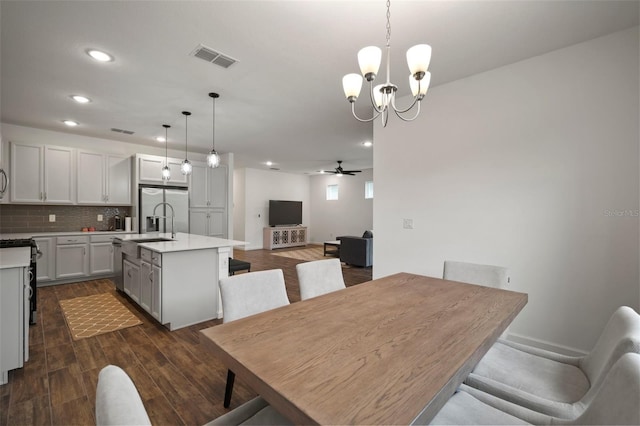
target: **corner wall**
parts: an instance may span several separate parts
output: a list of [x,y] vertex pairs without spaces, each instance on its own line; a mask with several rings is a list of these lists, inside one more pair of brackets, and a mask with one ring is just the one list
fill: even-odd
[[[640,309],[639,195],[640,191],[639,156],[639,33],[636,27],[433,88],[427,95],[420,118],[407,124],[391,116],[388,128],[374,127],[374,177],[375,181],[374,218],[376,241],[374,278],[402,271],[441,277],[444,259],[509,266],[512,290],[528,293],[529,302],[514,322],[510,331],[528,339],[581,350],[590,350],[612,312],[621,304]],[[402,229],[403,218],[413,219],[414,230]],[[405,105],[409,99],[399,99],[399,105]]]
[[[331,174],[310,176],[310,192],[312,214],[311,221],[313,232],[310,236],[310,241],[320,243],[324,241],[333,240],[338,236],[347,235],[361,236],[365,230],[373,230],[373,200],[364,198],[365,181],[373,181],[373,169],[367,169],[354,176],[345,176],[339,177]],[[326,201],[326,187],[331,184],[338,184],[339,192],[339,199],[334,201]],[[375,183],[374,185],[374,198],[375,196]]]
[[268,226],[268,200],[290,200],[303,202],[303,225],[307,226],[310,235],[312,231],[310,216],[309,177],[305,175],[301,175],[247,168],[238,170],[238,174],[244,174],[244,194],[238,188],[235,193],[245,198],[233,200],[236,205],[244,203],[244,209],[243,218],[234,215],[235,224],[241,220],[244,224],[244,238],[236,238],[250,243],[243,248],[246,250],[263,249],[263,228]]

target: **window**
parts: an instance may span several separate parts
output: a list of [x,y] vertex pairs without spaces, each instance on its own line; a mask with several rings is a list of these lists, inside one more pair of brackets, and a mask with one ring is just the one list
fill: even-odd
[[366,181],[365,184],[365,199],[373,199],[373,181]]
[[338,187],[337,183],[332,185],[327,185],[326,198],[328,200],[338,200]]

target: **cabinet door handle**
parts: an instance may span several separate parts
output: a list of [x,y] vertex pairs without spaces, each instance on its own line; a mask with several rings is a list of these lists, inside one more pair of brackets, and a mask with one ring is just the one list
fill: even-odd
[[44,192],[40,192],[40,197],[39,198],[40,200],[44,200],[43,193]]
[[83,256],[87,255],[86,254],[86,248],[83,247]]
[[148,276],[149,281],[152,282],[153,282],[153,272],[150,272]]
[[48,193],[44,192],[44,201],[48,200],[47,199],[47,194]]
[[131,270],[128,270],[127,273],[128,277],[132,278],[131,277]]

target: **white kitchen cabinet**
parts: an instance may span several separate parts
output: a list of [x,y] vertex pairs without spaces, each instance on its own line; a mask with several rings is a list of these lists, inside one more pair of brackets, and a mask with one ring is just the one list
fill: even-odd
[[28,339],[29,309],[29,283],[27,267],[13,267],[0,269],[0,384],[6,384],[8,380],[8,371],[23,367],[24,362],[28,360]]
[[[138,154],[136,157],[137,161],[138,175],[138,183],[143,184],[166,184],[162,179],[162,169],[165,165],[165,157],[142,154]],[[168,158],[168,163],[170,171],[170,179],[168,184],[184,186],[188,185],[188,176],[182,174],[180,170],[182,159]]]
[[10,198],[11,202],[63,204],[75,204],[75,168],[74,149],[70,148],[46,145],[43,146],[11,143]]
[[33,238],[38,247],[39,253],[37,257],[36,271],[37,281],[38,285],[40,283],[54,280],[56,276],[55,271],[55,238],[47,237]]
[[152,293],[153,283],[153,273],[152,266],[149,262],[142,261],[140,264],[140,297],[139,302],[140,306],[148,312],[150,312],[151,308]]
[[151,311],[150,312],[153,317],[162,323],[162,271],[161,266],[153,264],[152,267],[153,278],[152,283]]
[[190,178],[190,207],[195,208],[219,208],[226,209],[227,205],[228,171],[227,165],[221,165],[216,168],[209,168],[206,163],[194,162],[192,174]]
[[202,235],[221,238],[227,238],[227,225],[226,209],[190,209],[189,215],[190,219],[190,233],[193,234]]
[[126,259],[123,262],[123,285],[125,293],[133,300],[138,304],[140,300],[140,284],[139,275],[140,267]]
[[131,176],[130,157],[84,151],[79,151],[77,161],[77,204],[93,204],[126,205],[131,204]]
[[76,236],[72,237],[57,237],[56,256],[56,279],[78,277],[86,277],[88,274],[88,245],[88,238],[84,236]]
[[89,260],[89,275],[96,275],[113,274],[114,270],[114,251],[112,242],[115,237],[112,235],[90,235]]
[[162,257],[159,253],[143,248],[140,252],[141,259],[140,268],[140,298],[139,305],[159,321],[162,322],[161,311],[161,300],[162,284],[161,261]]

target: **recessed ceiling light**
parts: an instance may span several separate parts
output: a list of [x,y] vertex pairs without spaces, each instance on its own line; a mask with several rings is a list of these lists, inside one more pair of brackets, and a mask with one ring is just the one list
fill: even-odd
[[89,49],[86,53],[94,59],[101,62],[109,62],[114,60],[114,58],[110,55],[102,51],[94,49]]
[[370,147],[374,144],[370,141],[366,141],[361,144],[366,147]]
[[70,95],[70,98],[77,102],[82,104],[91,102],[92,101],[88,98],[84,96],[80,95]]
[[79,126],[78,125],[79,123],[75,121],[71,120],[64,120],[63,123],[68,126],[71,127]]
[[270,161],[267,161],[265,164],[268,166],[272,166],[274,164]]
[[161,136],[159,136],[155,138],[156,141],[162,143],[164,143],[166,141],[165,137]]

